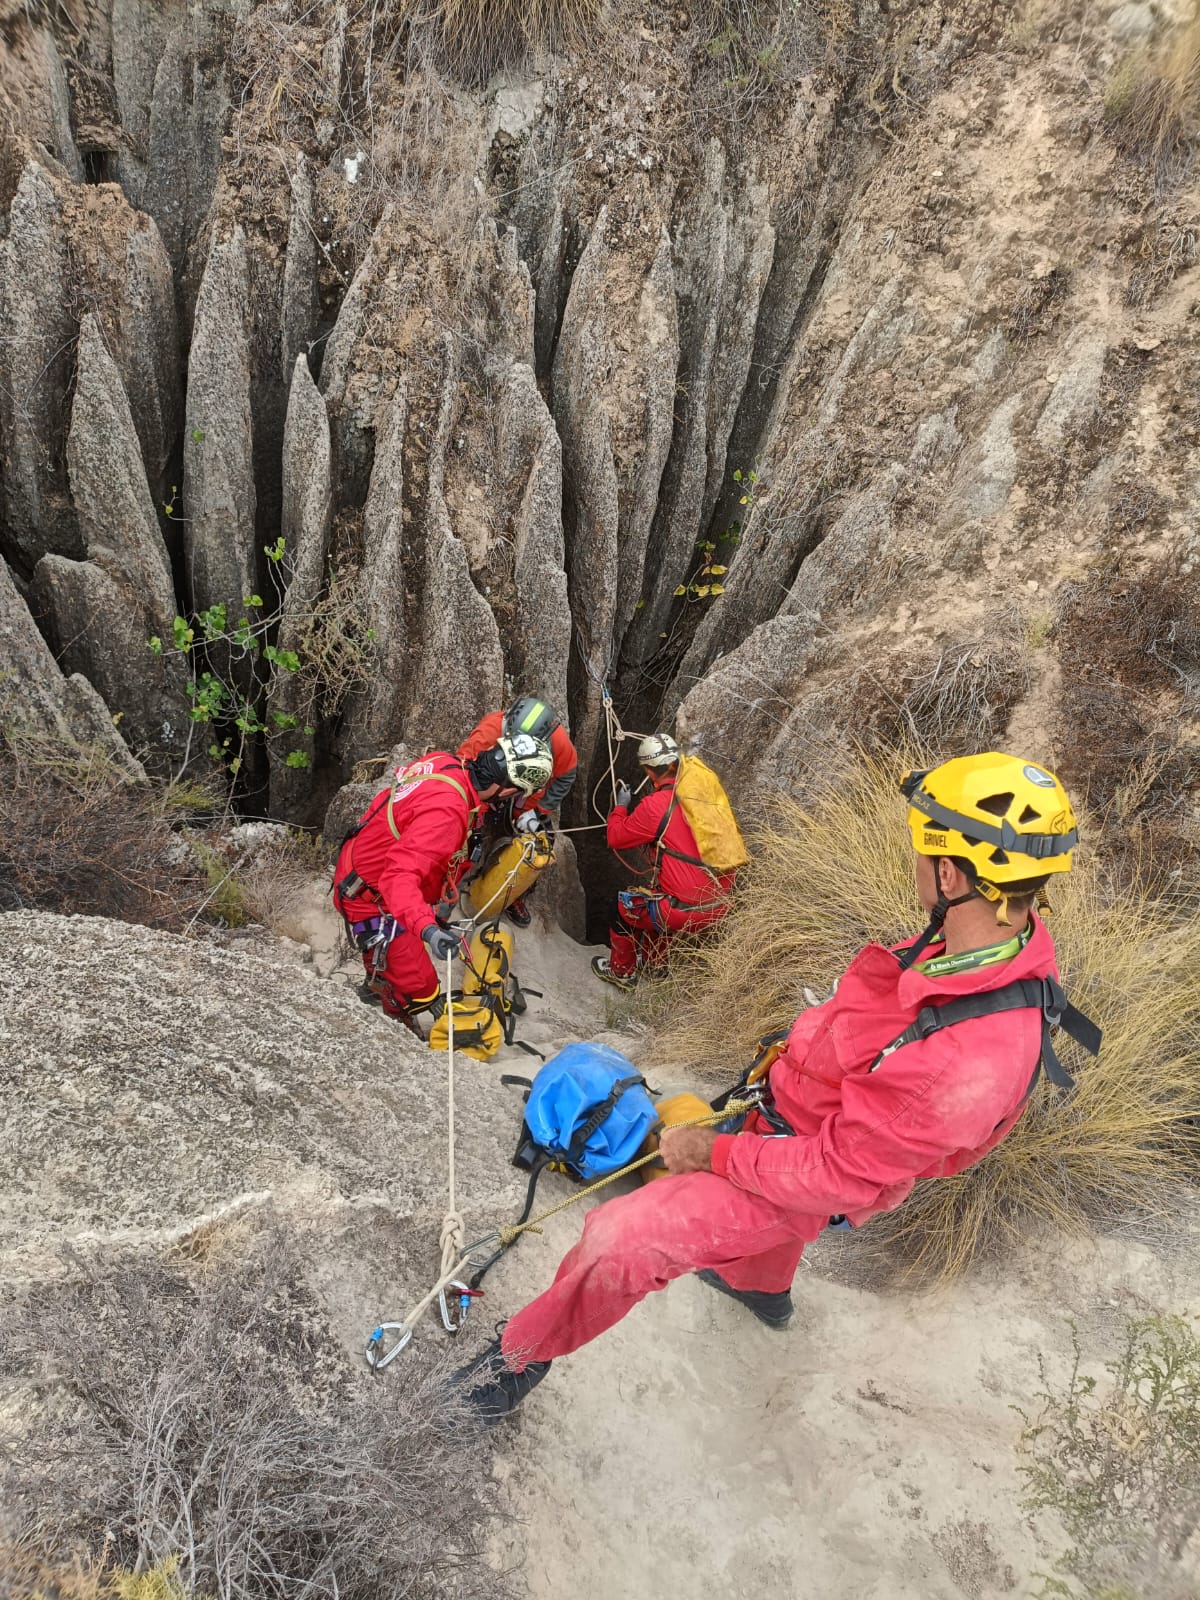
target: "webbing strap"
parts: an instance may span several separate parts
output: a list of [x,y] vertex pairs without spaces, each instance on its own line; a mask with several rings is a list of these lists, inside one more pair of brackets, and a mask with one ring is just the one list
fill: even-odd
[[687,864],[702,868],[719,884],[722,874],[698,857],[679,851],[663,842],[666,829],[670,821],[678,802],[676,789],[673,788],[670,802],[656,832],[651,848],[660,855],[668,855]]
[[874,1071],[887,1056],[906,1045],[926,1039],[946,1026],[1014,1010],[1035,1008],[1042,1014],[1042,1036],[1039,1066],[1044,1065],[1048,1077],[1058,1088],[1066,1090],[1074,1087],[1074,1080],[1062,1065],[1053,1047],[1051,1029],[1060,1027],[1092,1056],[1098,1055],[1102,1040],[1102,1029],[1070,1003],[1061,987],[1053,977],[1016,979],[998,989],[960,997],[922,1008],[915,1020],[876,1057],[869,1070]]
[[465,787],[456,779],[447,774],[431,772],[413,775],[412,769],[408,769],[403,773],[396,772],[388,793],[387,804],[387,819],[389,830],[397,841],[401,836],[394,819],[394,804],[396,791],[403,782],[412,781],[414,785],[427,780],[440,781],[453,787],[467,806],[469,811],[468,832],[476,809],[471,808]]
[[998,826],[957,812],[941,804],[919,786],[906,796],[913,807],[934,822],[1005,850],[1040,860],[1052,858],[1070,852],[1078,842],[1078,832],[1075,828],[1064,834],[1019,833],[1006,818]]

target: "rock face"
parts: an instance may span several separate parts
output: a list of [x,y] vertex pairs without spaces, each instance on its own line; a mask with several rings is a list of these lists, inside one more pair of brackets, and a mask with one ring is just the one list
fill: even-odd
[[[528,688],[564,711],[583,757],[576,808],[605,760],[604,691],[630,727],[671,723],[738,771],[734,787],[795,783],[849,737],[904,729],[932,745],[959,738],[916,681],[949,650],[998,636],[1021,641],[1018,678],[1043,708],[1016,725],[1061,729],[1040,753],[1087,779],[1092,740],[1071,735],[1063,651],[1073,583],[1146,583],[1177,567],[1195,505],[1193,332],[1183,309],[1195,263],[1184,170],[1160,173],[1151,204],[1112,109],[1098,99],[1117,36],[1140,39],[1147,7],[1086,19],[1070,52],[1043,16],[1001,35],[964,0],[857,11],[862,51],[847,53],[828,8],[795,7],[770,43],[706,39],[686,8],[638,36],[647,71],[620,75],[583,38],[541,75],[516,64],[493,86],[444,95],[422,68],[381,57],[356,15],[290,17],[242,5],[114,0],[70,51],[33,12],[8,26],[15,71],[0,164],[0,541],[53,643],[125,710],[121,725],[140,741],[170,722],[127,646],[148,619],[266,592],[265,548],[283,532],[291,587],[270,642],[315,653],[294,678],[238,665],[239,688],[302,731],[251,762],[277,813],[309,822],[357,763],[391,747],[456,743],[474,717]],[[144,572],[94,507],[104,474],[73,468],[67,442],[87,416],[97,336],[120,377],[141,463],[121,417],[113,476],[136,486],[131,528],[144,529],[146,503],[173,497],[171,603],[153,579],[124,645],[104,659],[87,632],[99,608],[127,605]],[[1142,652],[1154,677],[1136,739],[1188,755],[1186,594],[1178,589]],[[989,739],[1014,707],[976,678]],[[753,749],[737,744],[738,717],[756,730]],[[1100,129],[1084,149],[1068,130]]]
[[8,565],[0,560],[0,722],[8,729],[70,744],[96,745],[131,776],[145,776],[115,729],[111,715],[89,680],[77,674],[64,676],[15,585]]
[[184,450],[185,551],[192,596],[197,610],[221,603],[235,609],[258,585],[255,521],[256,499],[254,471],[250,341],[247,326],[249,283],[244,235],[236,228],[228,239],[211,243],[197,302],[189,363]]
[[[270,1204],[332,1234],[351,1226],[359,1240],[343,1283],[363,1299],[345,1332],[357,1344],[384,1305],[398,1316],[436,1274],[438,1222],[446,1204],[444,1160],[432,1156],[447,1113],[440,1075],[429,1072],[424,1048],[346,988],[318,979],[310,969],[101,919],[52,917],[20,912],[0,917],[0,957],[10,978],[0,1030],[0,1092],[6,1156],[0,1195],[0,1255],[6,1279],[38,1271],[64,1244],[87,1241],[100,1250],[170,1243],[213,1219]],[[465,1070],[459,1078],[458,1195],[473,1235],[515,1206],[520,1185],[487,1103],[496,1094],[489,1074]],[[51,1012],[57,1021],[52,1037],[43,1024]]]

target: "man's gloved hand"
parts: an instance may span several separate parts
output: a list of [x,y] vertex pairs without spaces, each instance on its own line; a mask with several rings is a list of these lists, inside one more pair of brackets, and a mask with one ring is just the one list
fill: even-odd
[[421,937],[428,949],[430,956],[435,962],[444,961],[447,957],[458,953],[460,946],[460,938],[458,934],[435,923],[423,930]]
[[628,809],[632,801],[632,791],[627,783],[622,782],[617,785],[615,797],[615,807]]
[[540,812],[535,809],[531,809],[523,812],[518,815],[515,822],[515,830],[517,834],[533,834],[543,830],[545,826],[545,820]]

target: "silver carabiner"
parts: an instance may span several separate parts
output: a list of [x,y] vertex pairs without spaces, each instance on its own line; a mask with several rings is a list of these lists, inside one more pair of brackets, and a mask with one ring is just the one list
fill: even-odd
[[[439,1292],[439,1307],[443,1325],[447,1332],[454,1334],[460,1331],[466,1322],[470,1307],[472,1296],[467,1284],[458,1281],[452,1281]],[[457,1319],[453,1318],[447,1300],[447,1293],[457,1292],[459,1307]]]
[[[375,1372],[382,1370],[409,1344],[413,1337],[413,1329],[400,1322],[387,1322],[379,1325],[374,1329],[366,1347],[365,1356],[368,1366]],[[386,1333],[400,1329],[400,1337],[384,1352],[384,1337]]]

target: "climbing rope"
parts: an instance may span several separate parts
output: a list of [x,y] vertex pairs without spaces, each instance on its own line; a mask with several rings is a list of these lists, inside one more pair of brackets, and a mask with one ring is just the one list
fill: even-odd
[[[446,1289],[456,1288],[468,1303],[474,1292],[460,1278],[474,1263],[474,1258],[484,1250],[493,1251],[492,1261],[527,1232],[540,1233],[545,1221],[659,1158],[657,1149],[640,1157],[571,1194],[524,1222],[501,1226],[454,1255],[449,1250],[451,1223],[459,1227],[455,1249],[461,1248],[463,1218],[454,1210],[453,1134],[451,1130],[451,1208],[442,1224],[442,1271],[436,1283],[399,1322],[383,1322],[373,1330],[366,1348],[366,1361],[375,1373],[387,1366],[410,1343],[417,1322],[435,1300],[442,1299],[443,1323],[449,1332],[458,1332],[464,1318],[452,1323],[445,1310]],[[762,1092],[750,1098],[731,1099],[719,1110],[671,1126],[678,1128],[712,1126],[757,1108]],[[385,1350],[385,1336],[397,1336]],[[450,1050],[452,1056],[453,1036],[451,1027]],[[453,1087],[449,1094],[453,1106]]]

